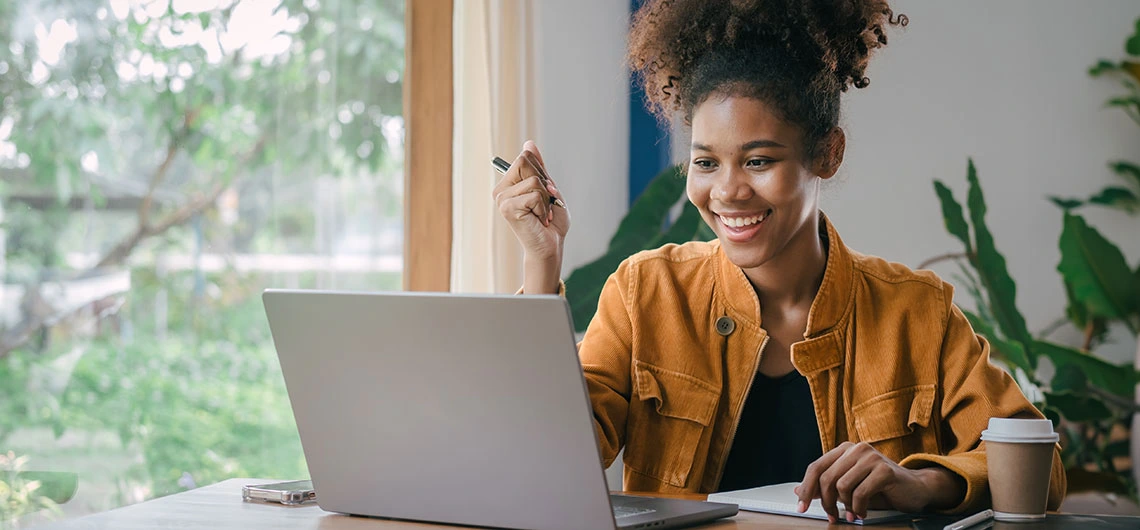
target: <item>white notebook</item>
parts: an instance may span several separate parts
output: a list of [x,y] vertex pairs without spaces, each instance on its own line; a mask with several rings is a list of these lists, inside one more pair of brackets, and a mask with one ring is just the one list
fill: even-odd
[[[823,509],[819,499],[813,500],[807,511],[803,513],[797,512],[798,497],[793,490],[799,483],[785,483],[756,488],[709,494],[708,501],[735,504],[742,510],[826,520],[828,516]],[[869,510],[865,519],[857,520],[855,524],[874,524],[910,518],[909,514],[891,510]],[[841,502],[838,506],[838,513],[843,516],[845,509]]]

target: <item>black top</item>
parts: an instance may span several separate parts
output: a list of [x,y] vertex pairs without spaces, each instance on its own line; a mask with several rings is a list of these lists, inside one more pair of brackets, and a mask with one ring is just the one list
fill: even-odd
[[788,374],[778,378],[771,378],[757,373],[744,406],[718,491],[729,491],[782,483],[801,481],[808,465],[820,457],[822,453],[819,431],[807,379],[794,369]]

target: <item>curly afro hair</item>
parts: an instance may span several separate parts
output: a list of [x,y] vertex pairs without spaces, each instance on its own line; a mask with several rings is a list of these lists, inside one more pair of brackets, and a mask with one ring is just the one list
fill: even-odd
[[906,26],[906,15],[894,15],[886,0],[649,0],[634,14],[629,43],[629,64],[644,87],[650,109],[663,121],[678,110],[689,124],[694,109],[712,94],[751,97],[769,104],[785,121],[799,126],[804,132],[808,156],[814,156],[818,142],[839,123],[840,94],[850,86],[865,88],[870,82],[864,74],[872,51],[887,44],[886,26]]

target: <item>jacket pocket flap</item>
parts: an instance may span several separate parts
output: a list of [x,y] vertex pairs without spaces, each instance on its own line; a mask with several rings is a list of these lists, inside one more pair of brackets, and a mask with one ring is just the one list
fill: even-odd
[[855,425],[861,441],[870,443],[903,436],[914,432],[917,427],[929,427],[935,394],[935,384],[910,387],[892,391],[868,400],[855,406],[852,411],[855,418]]
[[690,375],[665,369],[639,361],[635,361],[635,381],[638,398],[643,401],[654,401],[654,408],[659,415],[692,421],[708,427],[716,411],[719,395],[719,389]]

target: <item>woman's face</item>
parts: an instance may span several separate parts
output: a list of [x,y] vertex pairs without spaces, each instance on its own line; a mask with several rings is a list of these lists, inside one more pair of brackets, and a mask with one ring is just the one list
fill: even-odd
[[[831,177],[839,163],[814,163],[806,160],[806,148],[800,128],[783,120],[764,103],[752,98],[714,94],[694,109],[691,122],[692,140],[686,192],[690,200],[700,211],[705,221],[716,233],[727,256],[736,265],[744,269],[759,267],[778,255],[796,235],[816,226],[812,221],[818,216],[818,199],[821,179]],[[835,155],[842,156],[842,133],[836,128],[821,145],[819,159],[836,160]]]

